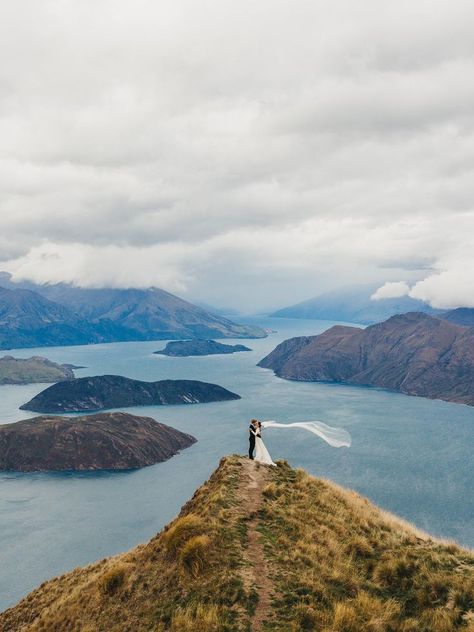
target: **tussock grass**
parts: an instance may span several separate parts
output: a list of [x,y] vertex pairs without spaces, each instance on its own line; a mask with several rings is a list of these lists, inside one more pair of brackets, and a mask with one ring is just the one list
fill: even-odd
[[117,564],[117,565],[107,570],[100,578],[98,584],[103,593],[110,595],[116,593],[123,584],[125,579],[126,567],[121,564]]
[[207,632],[248,632],[249,613],[254,596],[245,592],[240,572],[242,561],[240,514],[234,512],[240,500],[235,495],[240,480],[238,459],[229,458],[224,461],[209,480],[195,494],[172,523],[148,543],[139,546],[130,552],[78,569],[43,584],[29,595],[17,606],[0,615],[0,631],[5,632],[171,632],[188,630]]
[[[273,589],[272,615],[263,628],[264,632],[474,632],[474,556],[453,543],[439,542],[379,509],[357,494],[289,467],[283,460],[274,468],[255,468],[255,473],[265,472],[257,529],[264,548]],[[92,564],[42,584],[17,606],[0,615],[0,631],[9,632],[248,632],[258,598],[254,585],[248,586],[248,568],[242,554],[248,540],[248,498],[241,488],[244,459],[227,456],[210,479],[195,494],[172,523],[149,542],[125,554]]]
[[170,630],[172,632],[220,632],[222,624],[222,620],[218,608],[214,606],[205,606],[200,604],[195,607],[190,607],[182,609],[178,608],[173,617]]
[[183,546],[191,537],[200,535],[206,532],[207,528],[202,518],[195,514],[191,513],[177,519],[163,535],[164,546],[168,552],[175,554],[181,550]]
[[210,546],[210,538],[206,535],[198,535],[190,538],[183,546],[180,552],[180,560],[182,565],[186,569],[195,577],[199,576],[204,570],[207,558],[207,553]]
[[293,470],[283,463],[273,473],[272,494],[264,494],[263,522],[274,537],[266,539],[266,552],[274,570],[273,576],[279,596],[276,605],[275,624],[270,628],[276,632],[296,631],[308,629],[326,632],[450,632],[456,630],[468,630],[474,623],[470,618],[474,610],[474,559],[471,553],[454,544],[436,541],[398,518],[380,510],[359,495],[326,481],[316,479],[299,470]]

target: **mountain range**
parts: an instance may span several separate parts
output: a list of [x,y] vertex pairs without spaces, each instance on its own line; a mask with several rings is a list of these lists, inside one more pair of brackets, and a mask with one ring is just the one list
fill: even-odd
[[0,349],[27,347],[84,344],[119,341],[203,338],[256,338],[265,336],[266,332],[257,327],[237,324],[227,318],[210,313],[161,289],[151,288],[146,290],[132,289],[84,289],[65,284],[48,285],[14,284],[7,273],[0,273]]
[[463,327],[423,313],[409,313],[392,317],[387,320],[364,329],[337,325],[316,336],[296,337],[283,342],[259,363],[260,367],[273,369],[277,376],[292,380],[334,382],[381,387],[412,395],[474,405],[474,328]]
[[425,302],[406,296],[375,300],[370,298],[377,289],[379,285],[357,285],[327,292],[294,305],[277,310],[271,316],[283,318],[294,318],[328,320],[352,323],[369,324],[382,321],[396,314],[410,312],[421,312],[433,315],[441,314],[441,310],[435,309]]
[[250,632],[472,632],[474,604],[474,556],[453,543],[438,541],[377,507],[357,494],[278,461],[278,467],[266,467],[238,456],[224,457],[218,468],[183,507],[178,517],[150,540],[128,552],[103,559],[45,582],[15,606],[0,614],[0,630],[10,632]]

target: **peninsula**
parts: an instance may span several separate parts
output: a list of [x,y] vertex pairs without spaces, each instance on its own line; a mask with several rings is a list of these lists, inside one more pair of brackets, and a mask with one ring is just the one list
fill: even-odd
[[336,382],[379,387],[397,391],[405,394],[474,405],[474,329],[456,325],[440,318],[414,312],[391,317],[383,323],[375,324],[364,329],[346,326],[334,326],[320,335],[292,338],[281,343],[267,356],[259,362],[258,366],[273,369],[277,376],[292,380],[323,382]]
[[40,356],[34,356],[26,359],[18,358],[8,355],[0,357],[0,385],[13,384],[46,383],[58,382],[64,380],[74,379],[74,374],[73,369],[79,367],[74,367],[74,365],[58,364]]

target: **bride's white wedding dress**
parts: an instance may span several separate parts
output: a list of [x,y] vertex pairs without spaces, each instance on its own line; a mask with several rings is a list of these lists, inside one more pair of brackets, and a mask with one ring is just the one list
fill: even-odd
[[255,455],[254,460],[261,463],[276,466],[271,457],[261,437],[256,435],[255,450]]

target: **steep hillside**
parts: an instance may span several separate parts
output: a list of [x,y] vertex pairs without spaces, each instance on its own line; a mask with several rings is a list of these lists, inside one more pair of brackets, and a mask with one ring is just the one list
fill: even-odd
[[10,424],[0,425],[0,471],[43,471],[121,469],[139,468],[169,459],[180,450],[195,444],[196,438],[149,418],[118,412],[98,414],[80,417],[37,417]]
[[237,324],[222,316],[215,315],[170,293],[158,288],[151,288],[146,290],[132,289],[83,289],[66,286],[49,289],[57,301],[75,310],[85,318],[93,320],[107,319],[137,332],[147,339],[188,338],[204,338],[208,337],[227,338],[257,338],[265,336],[265,332],[257,327]]
[[30,290],[24,289],[7,289],[0,286],[0,349],[21,348],[64,345],[78,345],[116,341],[137,340],[137,333],[109,320],[102,320],[96,323],[92,323],[79,317],[72,310]]
[[394,315],[407,312],[423,312],[433,315],[442,313],[424,302],[407,296],[377,300],[372,300],[371,297],[379,285],[364,285],[338,289],[328,292],[294,305],[281,309],[272,314],[274,317],[332,320],[354,323],[369,324],[383,321]]
[[446,312],[441,315],[442,318],[451,322],[458,325],[470,327],[474,327],[474,308],[469,308],[462,307]]
[[13,608],[0,615],[1,632],[281,632],[315,631],[329,632],[474,632],[474,556],[452,544],[442,544],[379,510],[362,497],[281,463],[275,469],[238,457],[226,457],[212,476],[183,508],[179,517],[148,543],[128,552],[71,572],[41,585]]
[[295,338],[282,342],[270,354],[260,361],[259,366],[273,369],[277,375],[284,378],[305,381],[323,381],[375,386],[399,391],[406,394],[474,405],[474,331],[422,313],[409,313],[402,315],[394,316],[386,321],[363,329],[344,326],[336,326],[317,336]]
[[0,328],[14,327],[20,329],[30,329],[56,322],[65,322],[74,318],[73,314],[65,307],[47,299],[32,291],[23,289],[12,290],[0,287]]

